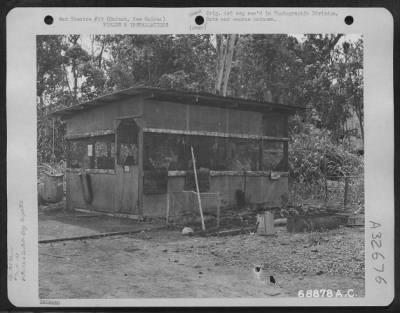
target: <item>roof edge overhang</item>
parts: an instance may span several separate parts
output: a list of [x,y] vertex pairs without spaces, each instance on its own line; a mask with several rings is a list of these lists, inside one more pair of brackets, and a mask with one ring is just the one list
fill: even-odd
[[133,87],[101,96],[89,101],[74,105],[70,107],[51,112],[48,114],[54,116],[67,117],[95,107],[137,96],[142,96],[160,101],[182,102],[184,103],[227,108],[262,112],[275,111],[289,114],[293,114],[299,111],[304,111],[303,107],[291,105],[252,100],[247,99],[216,95],[208,93],[200,93],[170,89],[157,88],[153,87]]

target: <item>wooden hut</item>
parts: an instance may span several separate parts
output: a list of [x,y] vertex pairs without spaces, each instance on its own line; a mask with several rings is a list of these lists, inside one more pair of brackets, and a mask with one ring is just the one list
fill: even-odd
[[[206,196],[218,193],[224,206],[236,206],[244,203],[263,204],[279,201],[288,190],[288,116],[300,108],[295,106],[263,102],[213,95],[155,88],[135,87],[113,93],[54,112],[66,123],[67,150],[66,155],[67,208],[106,212],[118,215],[165,217],[167,206],[171,210],[170,215],[179,214],[175,200],[181,197],[187,199],[188,192],[195,190],[191,149],[193,147],[198,173],[200,192],[204,193],[203,206],[212,205],[213,199],[206,200]],[[188,202],[182,201],[186,211],[192,209]]]

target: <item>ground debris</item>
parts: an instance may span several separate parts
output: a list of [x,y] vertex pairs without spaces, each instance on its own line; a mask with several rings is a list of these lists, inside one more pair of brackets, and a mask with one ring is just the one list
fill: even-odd
[[[317,233],[303,233],[291,234],[287,232],[285,227],[276,227],[277,237],[252,236],[247,233],[221,237],[216,236],[192,237],[182,236],[180,230],[162,230],[151,232],[152,240],[145,240],[138,233],[134,236],[105,237],[90,241],[90,245],[77,241],[70,242],[64,247],[62,242],[51,244],[40,245],[40,254],[44,253],[63,256],[80,253],[84,256],[56,262],[48,257],[40,257],[40,272],[45,276],[41,296],[56,297],[61,295],[76,296],[70,288],[72,282],[89,273],[93,279],[83,281],[81,286],[88,294],[96,290],[95,286],[103,286],[105,295],[112,285],[124,297],[141,297],[145,294],[150,297],[196,297],[196,291],[211,297],[218,296],[222,297],[234,294],[251,297],[274,296],[296,296],[299,289],[335,287],[339,284],[345,288],[352,288],[358,291],[361,296],[364,292],[364,234],[357,229],[347,228]],[[262,264],[266,270],[265,285],[255,280],[252,272],[254,264]],[[141,291],[125,286],[128,280],[135,284],[140,284]],[[134,254],[124,253],[124,248],[141,250]],[[269,282],[272,274],[276,280],[276,285]],[[149,275],[149,269],[156,271],[156,275]],[[95,294],[102,298],[103,294]],[[281,246],[281,242],[288,243]]]
[[[225,246],[221,249],[216,245],[209,253],[225,261],[246,266],[252,259],[256,263],[261,259],[272,270],[276,272],[297,273],[302,273],[302,275],[314,275],[318,273],[330,274],[364,278],[364,244],[359,232],[355,232],[350,230],[336,230],[320,233],[288,234],[284,228],[278,229],[278,236],[274,238],[265,238],[257,236],[241,235],[233,237],[226,237]],[[323,240],[315,240],[321,238]]]
[[129,247],[131,248],[127,248],[123,249],[124,251],[130,253],[135,252],[141,250],[139,248],[133,247]]

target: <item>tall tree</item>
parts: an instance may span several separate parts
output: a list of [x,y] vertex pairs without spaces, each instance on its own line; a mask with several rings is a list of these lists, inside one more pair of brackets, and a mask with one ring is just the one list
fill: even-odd
[[235,48],[237,42],[238,34],[231,34],[227,35],[217,34],[216,37],[216,44],[217,56],[215,88],[215,93],[221,95],[226,96],[228,85],[229,78],[232,66],[232,61]]
[[363,105],[362,40],[355,43],[344,41],[341,34],[325,35],[306,35],[304,39],[299,40],[292,36],[280,34],[269,35],[265,34],[237,35],[149,35],[37,36],[37,91],[39,116],[43,117],[39,131],[45,143],[51,131],[40,132],[52,126],[51,121],[45,122],[45,114],[49,104],[55,103],[67,106],[80,101],[85,101],[109,92],[133,86],[149,86],[207,92],[263,101],[297,104],[307,107],[305,121],[310,122],[319,128],[327,129],[335,140],[339,140],[344,132],[347,119],[353,114],[359,121],[361,134],[363,138]]
[[363,81],[363,40],[359,39],[358,41],[354,43],[348,44],[348,46],[343,46],[343,51],[346,55],[346,63],[347,75],[345,83],[346,93],[346,102],[350,107],[351,111],[355,114],[358,120],[360,128],[361,136],[364,143],[364,112]]
[[37,96],[39,100],[39,105],[42,107],[50,103],[63,93],[65,87],[64,72],[62,67],[66,61],[63,55],[66,48],[66,46],[63,40],[64,36],[37,36]]
[[[37,128],[37,153],[38,163],[49,162],[54,159],[58,159],[63,155],[62,141],[63,143],[62,129],[61,125],[55,122],[47,117],[48,109],[48,105],[56,101],[62,101],[68,96],[65,92],[65,83],[63,67],[65,60],[63,54],[66,48],[63,36],[37,36]],[[53,138],[53,129],[55,132]]]
[[68,40],[69,46],[65,53],[65,55],[68,60],[68,64],[71,68],[71,72],[73,76],[73,102],[76,103],[78,102],[78,81],[83,74],[84,64],[90,60],[89,54],[86,50],[82,48],[78,41],[80,39],[80,35],[69,35]]
[[256,100],[273,102],[302,104],[302,87],[301,85],[304,80],[304,65],[302,60],[298,57],[294,51],[295,48],[300,49],[299,44],[295,38],[285,35],[242,35],[237,45],[235,53],[236,55],[233,62],[231,82],[229,92],[234,96],[254,99]]

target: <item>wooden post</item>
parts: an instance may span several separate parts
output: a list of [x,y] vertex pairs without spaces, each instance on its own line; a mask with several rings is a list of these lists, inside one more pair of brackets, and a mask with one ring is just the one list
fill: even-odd
[[221,227],[220,226],[220,198],[221,200],[220,196],[220,193],[217,193],[217,228]]
[[205,231],[205,226],[203,214],[202,209],[200,193],[199,189],[197,173],[196,167],[196,163],[194,153],[193,147],[191,146],[192,161],[193,163],[194,172],[195,180],[196,190],[198,201],[200,213],[202,226],[202,230]]
[[260,234],[267,235],[271,235],[275,234],[274,221],[273,213],[268,211],[257,215],[257,223],[256,232]]
[[168,226],[169,222],[169,215],[170,207],[169,194],[167,190],[166,197],[166,223]]
[[244,200],[244,205],[245,207],[247,203],[246,199],[247,195],[247,186],[246,171],[244,167],[243,169],[244,184],[243,188]]
[[348,181],[349,177],[345,177],[344,195],[344,209],[346,208],[348,195]]

